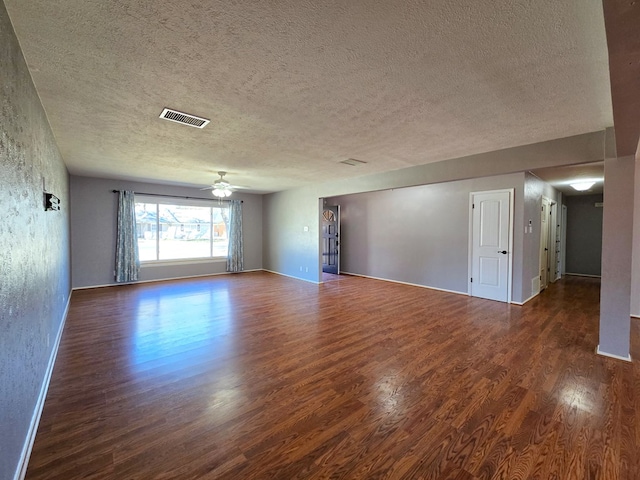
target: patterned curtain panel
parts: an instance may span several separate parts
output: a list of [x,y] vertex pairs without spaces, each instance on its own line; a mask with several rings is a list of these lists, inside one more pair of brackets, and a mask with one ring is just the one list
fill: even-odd
[[137,281],[140,265],[138,253],[138,247],[136,235],[136,222],[134,192],[130,191],[119,191],[119,198],[117,224],[117,234],[116,257],[115,267],[116,271],[116,281],[120,283]]
[[228,231],[229,242],[227,262],[227,272],[239,272],[243,270],[243,244],[242,221],[242,202],[238,200],[230,200],[230,204],[229,233]]

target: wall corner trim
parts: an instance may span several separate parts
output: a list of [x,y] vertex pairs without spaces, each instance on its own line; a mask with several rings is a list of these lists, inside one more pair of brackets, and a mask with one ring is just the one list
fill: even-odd
[[262,271],[262,269],[258,268],[256,269],[249,269],[238,272],[224,272],[210,273],[194,275],[174,277],[162,278],[158,279],[140,280],[134,282],[120,283],[116,283],[97,285],[74,287],[72,291],[101,288],[125,286],[126,285],[136,285],[140,284],[161,282],[185,279],[194,279],[204,277],[239,274],[258,271]]
[[435,287],[414,283],[372,276],[367,275],[348,272],[343,271],[341,274],[371,279],[388,282],[405,285],[418,287],[441,292],[467,296],[470,296],[468,292],[465,292]]
[[514,304],[519,306],[523,306],[524,305],[531,300],[536,297],[541,293],[539,291],[522,302],[512,301],[508,303]]
[[28,432],[23,446],[14,480],[22,480],[25,478],[30,457],[34,443],[45,402],[56,359],[70,306],[72,293],[70,290],[66,305],[50,356],[34,411],[32,417]]
[[312,280],[294,276],[275,271],[270,270],[266,269],[260,269],[263,271],[274,274],[291,278],[297,280],[306,282],[318,285],[322,284],[323,282],[318,281],[314,281]]
[[605,352],[600,349],[600,345],[598,345],[596,351],[597,354],[603,356],[611,358],[628,362],[632,362],[632,359],[630,354],[627,355],[627,357],[620,356],[615,354]]

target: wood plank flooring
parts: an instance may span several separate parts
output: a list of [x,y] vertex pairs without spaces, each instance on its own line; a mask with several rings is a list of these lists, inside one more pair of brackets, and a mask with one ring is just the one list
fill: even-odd
[[[567,277],[522,307],[363,278],[340,276],[319,286],[264,272],[250,273],[74,292],[65,331],[27,473],[27,479],[341,479],[640,479],[640,365],[594,355],[597,344],[599,281]],[[632,356],[640,359],[639,324],[634,319]]]

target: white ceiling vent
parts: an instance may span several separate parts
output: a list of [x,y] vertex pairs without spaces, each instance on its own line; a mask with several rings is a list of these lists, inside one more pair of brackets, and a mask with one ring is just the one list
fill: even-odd
[[159,118],[194,127],[199,128],[204,128],[210,121],[210,120],[174,110],[168,108],[164,108]]
[[338,163],[340,163],[351,166],[357,166],[368,163],[365,161],[364,161],[352,158],[348,158],[348,159],[342,161]]

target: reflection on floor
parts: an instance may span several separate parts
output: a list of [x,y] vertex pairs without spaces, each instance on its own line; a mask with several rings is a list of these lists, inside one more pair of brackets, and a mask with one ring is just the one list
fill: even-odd
[[[179,479],[407,478],[508,479],[640,479],[640,361],[629,363],[597,356],[599,280],[572,277],[554,284],[523,307],[348,275],[332,276],[320,285],[262,272],[239,274],[73,292],[69,315],[26,478]],[[632,357],[640,359],[639,324],[633,321]]]
[[340,275],[323,272],[322,275],[322,281],[323,283],[326,282],[336,281],[340,279]]

